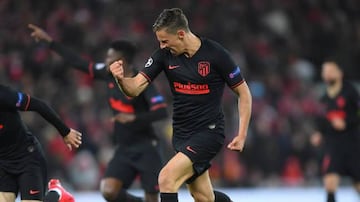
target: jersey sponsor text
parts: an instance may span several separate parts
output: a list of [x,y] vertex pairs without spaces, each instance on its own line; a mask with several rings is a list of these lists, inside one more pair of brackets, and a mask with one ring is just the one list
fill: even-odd
[[187,94],[195,95],[206,94],[210,93],[210,90],[208,84],[195,84],[188,82],[187,84],[183,84],[179,82],[173,82],[174,87],[175,91],[180,93]]

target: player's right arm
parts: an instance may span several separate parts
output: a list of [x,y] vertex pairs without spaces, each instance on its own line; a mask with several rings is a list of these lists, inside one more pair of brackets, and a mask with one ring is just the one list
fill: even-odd
[[135,97],[145,90],[148,85],[160,74],[163,69],[165,65],[164,59],[167,57],[167,52],[162,49],[157,49],[152,55],[145,64],[143,69],[135,76],[130,78],[124,77],[123,61],[121,60],[116,61],[111,64],[109,69],[112,74],[117,81],[119,89],[128,96]]
[[32,37],[37,41],[42,41],[48,44],[51,49],[63,58],[66,63],[75,68],[88,74],[92,77],[99,78],[107,78],[107,72],[105,66],[105,64],[101,63],[97,63],[95,64],[82,58],[81,56],[74,51],[66,47],[60,43],[53,40],[53,38],[45,31],[41,28],[35,25],[29,23],[28,27],[32,30],[31,37]]
[[130,97],[135,97],[142,93],[146,88],[149,84],[149,82],[145,77],[143,74],[139,73],[135,76],[130,78],[124,76],[123,64],[122,60],[118,60],[120,61],[116,61],[110,65],[110,71],[113,75],[117,81],[118,86],[123,93]]

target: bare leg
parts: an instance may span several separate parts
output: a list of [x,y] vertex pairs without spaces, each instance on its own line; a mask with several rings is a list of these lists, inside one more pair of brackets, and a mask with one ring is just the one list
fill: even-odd
[[184,154],[180,152],[179,152],[163,167],[159,175],[159,182],[160,192],[165,193],[176,193],[182,184],[189,178],[193,175],[193,171],[192,164],[191,160]]
[[323,180],[326,192],[327,192],[327,202],[335,202],[335,193],[339,185],[340,181],[340,176],[338,174],[334,173],[329,173],[324,176]]
[[190,191],[193,198],[194,198],[195,202],[214,202],[215,198],[212,185],[210,179],[208,171],[206,171],[200,176],[192,183],[187,186]]
[[16,195],[14,193],[10,192],[0,192],[0,201],[13,202],[15,201]]
[[145,201],[148,202],[158,202],[159,198],[159,194],[157,193],[145,193]]
[[160,172],[158,179],[160,191],[160,197],[162,202],[178,202],[178,198],[177,193],[181,185],[189,178],[194,174],[191,160],[183,153],[179,152],[164,166]]

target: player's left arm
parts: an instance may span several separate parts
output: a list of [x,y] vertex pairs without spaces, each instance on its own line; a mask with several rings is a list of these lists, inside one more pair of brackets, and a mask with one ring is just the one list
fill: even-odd
[[22,92],[16,91],[4,86],[0,86],[0,107],[11,110],[24,111],[34,111],[38,113],[46,120],[54,126],[59,132],[63,136],[65,144],[71,149],[73,147],[78,148],[81,143],[81,133],[73,129],[71,129],[60,119],[58,114],[49,106],[43,101],[37,98],[31,96]]
[[248,86],[246,82],[244,81],[243,83],[232,89],[237,94],[238,98],[238,106],[237,104],[239,116],[239,128],[237,136],[233,139],[231,143],[229,143],[228,148],[232,150],[241,151],[243,150],[245,142],[247,135],[248,127],[250,122],[252,105],[252,97]]
[[227,50],[219,46],[218,50],[216,53],[217,58],[216,63],[217,70],[220,74],[229,87],[237,94],[238,98],[238,105],[237,105],[239,116],[239,128],[238,133],[228,145],[229,149],[237,151],[241,151],[243,150],[247,134],[249,124],[251,116],[252,102],[252,97],[248,86],[245,80],[242,75],[240,68],[235,62]]

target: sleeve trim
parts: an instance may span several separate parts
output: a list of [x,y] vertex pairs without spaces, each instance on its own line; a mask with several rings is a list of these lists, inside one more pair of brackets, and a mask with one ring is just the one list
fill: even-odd
[[149,76],[145,73],[141,71],[139,73],[145,77],[148,81],[150,84],[152,81]]
[[27,99],[28,97],[26,105],[24,110],[27,111],[29,107],[31,98],[27,93]]
[[239,82],[229,87],[232,89],[236,88],[237,87],[245,82],[244,78],[243,80],[242,80]]

